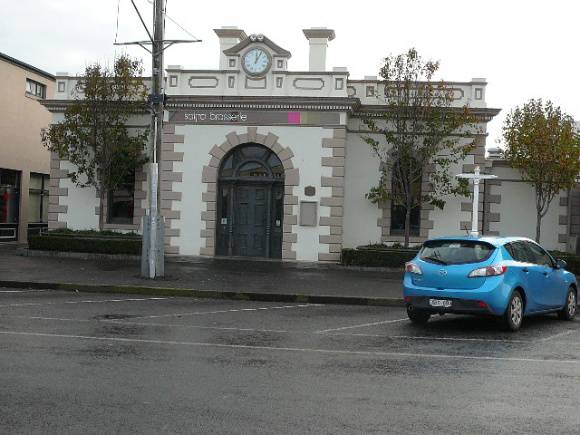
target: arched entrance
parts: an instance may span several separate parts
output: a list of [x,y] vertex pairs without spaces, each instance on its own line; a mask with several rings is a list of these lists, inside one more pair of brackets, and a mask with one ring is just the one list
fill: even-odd
[[236,147],[223,157],[218,178],[216,224],[216,255],[276,258],[281,258],[282,252],[284,185],[284,170],[282,162],[270,148],[254,143],[247,143]]

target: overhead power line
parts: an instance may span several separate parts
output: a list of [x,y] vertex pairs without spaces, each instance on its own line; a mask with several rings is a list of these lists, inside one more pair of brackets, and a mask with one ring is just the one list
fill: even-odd
[[114,43],[118,42],[117,41],[119,25],[120,4],[120,0],[118,0],[117,10],[116,27],[115,38]]
[[[170,16],[165,13],[164,16],[170,21],[186,33],[192,38],[201,42],[198,38],[182,26],[175,20]],[[147,0],[148,3],[153,4],[154,4],[154,1],[152,0]],[[167,6],[165,4],[165,10]]]

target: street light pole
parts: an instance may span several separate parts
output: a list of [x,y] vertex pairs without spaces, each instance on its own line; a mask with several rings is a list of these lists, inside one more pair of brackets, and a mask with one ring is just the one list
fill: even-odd
[[480,166],[475,166],[474,173],[465,173],[457,174],[456,177],[471,180],[473,181],[474,189],[473,193],[472,216],[472,222],[471,227],[470,236],[476,237],[479,235],[478,226],[478,216],[479,194],[479,188],[480,180],[498,178],[494,175],[480,174]]

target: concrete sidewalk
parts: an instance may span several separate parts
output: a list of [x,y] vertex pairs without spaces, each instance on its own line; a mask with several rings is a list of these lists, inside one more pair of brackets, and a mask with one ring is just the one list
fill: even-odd
[[88,260],[69,258],[22,256],[11,250],[0,250],[0,287],[35,288],[105,292],[221,298],[270,301],[375,305],[402,305],[402,271],[381,272],[353,270],[336,266],[332,267],[270,261],[255,261],[224,259],[199,259],[184,261],[166,261],[166,277],[154,280],[143,279],[139,275],[140,262],[133,260]]

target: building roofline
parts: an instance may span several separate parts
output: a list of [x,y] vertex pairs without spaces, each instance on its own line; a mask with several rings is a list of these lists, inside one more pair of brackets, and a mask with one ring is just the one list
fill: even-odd
[[251,44],[256,42],[258,43],[262,43],[274,51],[276,55],[289,58],[291,57],[291,53],[283,48],[276,44],[271,40],[267,37],[263,35],[259,35],[260,39],[254,35],[250,35],[250,37],[247,37],[237,44],[223,51],[224,55],[235,55],[239,53]]
[[56,81],[55,76],[49,73],[31,65],[26,63],[0,52],[0,59],[4,60],[15,65],[33,72],[53,81]]

